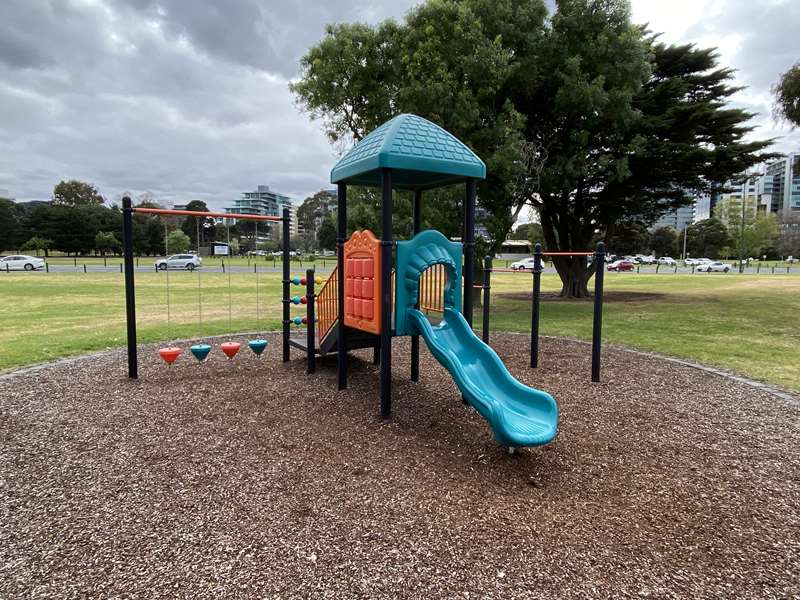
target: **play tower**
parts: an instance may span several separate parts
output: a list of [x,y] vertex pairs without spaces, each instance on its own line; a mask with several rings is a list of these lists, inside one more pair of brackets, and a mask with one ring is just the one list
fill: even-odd
[[[498,442],[507,448],[545,444],[555,437],[557,424],[557,405],[547,393],[523,385],[511,375],[495,352],[472,332],[473,301],[474,223],[477,181],[486,178],[486,165],[463,143],[447,131],[413,114],[402,114],[379,126],[343,155],[331,171],[331,182],[337,185],[338,199],[337,267],[320,290],[314,294],[313,277],[309,277],[308,301],[317,318],[310,318],[308,334],[305,338],[290,338],[286,318],[284,325],[284,360],[288,360],[289,344],[307,351],[311,366],[314,354],[338,353],[338,389],[347,389],[348,350],[374,347],[376,362],[380,362],[380,411],[383,418],[391,417],[392,336],[411,336],[411,380],[419,380],[419,336],[423,337],[433,356],[449,371],[464,397],[489,423]],[[462,242],[453,242],[436,230],[421,231],[421,207],[425,190],[462,183],[465,190]],[[347,190],[350,185],[377,187],[381,190],[381,238],[368,231],[357,231],[347,239]],[[392,234],[393,190],[411,191],[413,195],[413,236],[411,240],[395,242]],[[421,310],[427,304],[437,305],[443,320],[434,326]]]

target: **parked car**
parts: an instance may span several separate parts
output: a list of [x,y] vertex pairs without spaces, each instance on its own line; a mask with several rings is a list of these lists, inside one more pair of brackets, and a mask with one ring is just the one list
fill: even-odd
[[533,270],[535,265],[535,257],[529,257],[512,263],[509,267],[513,270]]
[[633,271],[635,266],[633,262],[626,260],[618,260],[606,266],[608,271],[615,271],[619,272],[624,271]]
[[640,264],[648,264],[646,265],[654,264],[657,262],[655,256],[649,255],[637,255],[638,260],[639,259]]
[[43,259],[27,255],[11,255],[0,259],[0,270],[20,270],[31,271],[45,268],[45,262]]
[[728,273],[733,267],[729,264],[714,261],[710,262],[704,263],[698,266],[696,270],[699,272],[721,272]]
[[155,262],[155,265],[158,270],[175,269],[185,269],[190,271],[202,266],[202,259],[198,256],[191,254],[177,254]]
[[675,266],[677,264],[675,260],[673,258],[669,257],[660,257],[657,261],[659,265],[671,266]]
[[709,262],[713,262],[709,259],[701,258],[688,258],[684,259],[685,266],[700,265]]

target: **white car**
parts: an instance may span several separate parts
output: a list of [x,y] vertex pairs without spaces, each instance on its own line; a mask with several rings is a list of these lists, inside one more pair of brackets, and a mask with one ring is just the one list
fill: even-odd
[[533,270],[535,266],[535,257],[529,257],[512,263],[509,267],[513,270]]
[[699,272],[722,272],[727,273],[732,269],[732,265],[719,262],[713,261],[715,262],[710,262],[704,263],[698,266],[696,270]]
[[650,256],[638,255],[637,254],[637,258],[638,258],[640,263],[643,264],[647,265],[654,264],[657,262],[655,257],[651,255]]
[[657,261],[659,265],[671,266],[675,266],[676,262],[673,258],[669,257],[660,257]]
[[712,262],[710,259],[694,258],[686,258],[683,263],[687,266],[697,265],[701,265],[705,263]]
[[0,270],[4,271],[9,270],[20,270],[31,271],[45,268],[45,262],[43,259],[27,255],[11,255],[0,259]]
[[177,254],[155,262],[155,266],[158,270],[177,269],[185,269],[190,271],[202,266],[202,259],[196,255],[190,254]]

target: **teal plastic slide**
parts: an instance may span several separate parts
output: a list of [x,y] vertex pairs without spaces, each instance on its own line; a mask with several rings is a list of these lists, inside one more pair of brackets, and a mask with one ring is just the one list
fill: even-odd
[[424,338],[432,354],[450,373],[465,398],[488,422],[498,443],[509,448],[543,445],[554,439],[557,429],[558,411],[555,399],[545,392],[523,385],[511,375],[497,354],[475,334],[460,312],[452,308],[445,308],[443,321],[433,327],[423,312],[409,307],[406,314],[412,329]]

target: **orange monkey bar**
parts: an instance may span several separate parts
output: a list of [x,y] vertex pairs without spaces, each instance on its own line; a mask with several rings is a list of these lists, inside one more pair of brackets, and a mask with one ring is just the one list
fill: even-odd
[[138,207],[131,210],[136,213],[178,216],[208,217],[246,220],[278,222],[283,220],[282,217],[274,216],[231,213],[223,213],[183,210],[151,208]]

